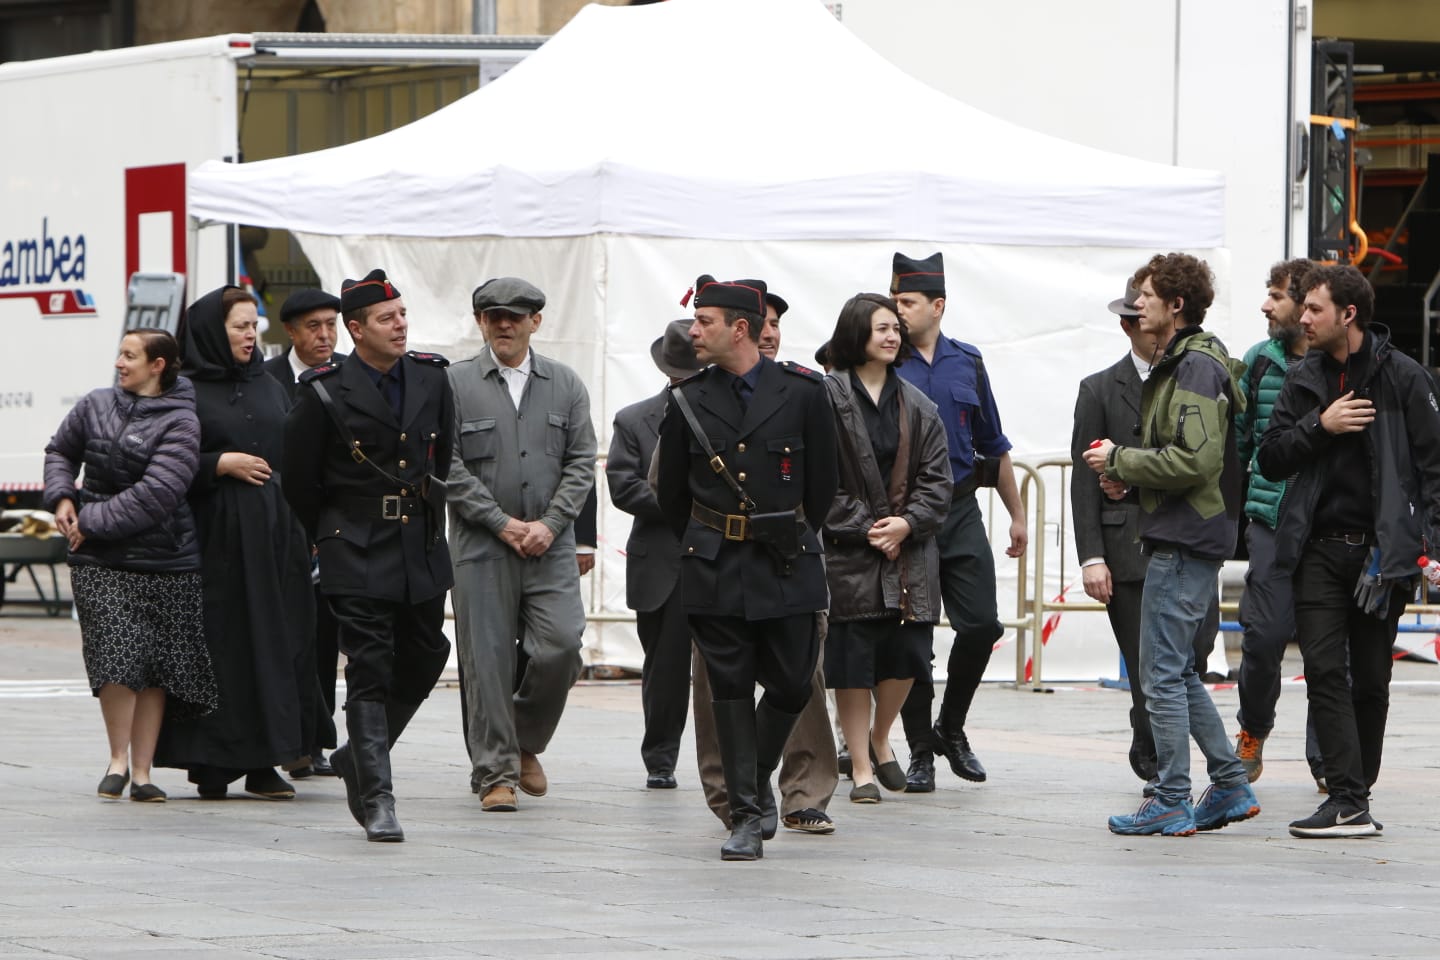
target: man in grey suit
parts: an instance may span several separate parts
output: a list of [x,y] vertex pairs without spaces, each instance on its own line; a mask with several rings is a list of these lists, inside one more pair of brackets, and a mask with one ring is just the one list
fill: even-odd
[[[1157,362],[1165,346],[1139,328],[1135,288],[1128,284],[1125,296],[1109,303],[1109,310],[1117,315],[1131,347],[1126,356],[1110,367],[1085,378],[1080,386],[1075,409],[1071,449],[1072,462],[1071,491],[1074,535],[1086,595],[1104,605],[1130,681],[1132,740],[1128,758],[1134,773],[1144,781],[1153,782],[1157,772],[1156,750],[1141,684],[1138,658],[1142,595],[1147,564],[1138,539],[1139,501],[1134,489],[1118,502],[1105,497],[1093,472],[1083,468],[1083,454],[1096,439],[1108,437],[1121,445],[1138,446],[1142,389],[1153,362]],[[1202,666],[1212,650],[1218,625],[1218,595],[1196,638],[1196,663]]]
[[[573,524],[594,481],[596,441],[590,419],[588,393],[574,370],[531,351],[530,338],[541,324],[545,294],[522,278],[497,278],[480,285],[472,295],[473,311],[488,343],[476,357],[449,367],[456,408],[454,458],[449,478],[450,535],[455,566],[453,602],[468,721],[467,740],[472,766],[471,780],[486,813],[517,810],[516,786],[531,796],[543,796],[549,785],[538,758],[551,740],[580,667],[585,614],[580,596]],[[516,636],[521,637],[528,663],[516,684]]]
[[[689,701],[689,669],[691,633],[679,594],[680,543],[665,521],[647,479],[669,395],[667,388],[616,413],[606,472],[613,504],[634,517],[626,548],[626,604],[636,612],[637,630],[644,654],[641,693],[645,729],[640,747],[649,789],[669,789],[677,786],[674,774]],[[651,346],[652,359],[673,385],[701,370],[688,332],[691,320],[677,320]]]

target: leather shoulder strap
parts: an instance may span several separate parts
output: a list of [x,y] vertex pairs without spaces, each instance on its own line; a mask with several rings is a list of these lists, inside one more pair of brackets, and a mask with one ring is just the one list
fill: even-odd
[[744,489],[735,479],[711,444],[706,433],[699,423],[682,389],[683,384],[678,384],[670,388],[671,395],[686,421],[692,433],[701,445],[708,459],[711,469],[722,477],[747,512],[754,512],[756,506]]

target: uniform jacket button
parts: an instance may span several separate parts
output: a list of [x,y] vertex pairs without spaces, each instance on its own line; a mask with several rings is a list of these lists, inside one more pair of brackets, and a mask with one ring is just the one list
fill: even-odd
[[742,454],[746,452],[746,444],[742,442],[737,445],[737,452],[742,453]]
[[407,467],[407,461],[401,458],[398,462],[399,468],[403,469]]
[[792,449],[788,446],[784,448],[783,452],[786,454],[790,454]]
[[401,519],[402,524],[409,524],[409,519],[408,515],[402,515],[400,519]]
[[741,482],[745,482],[747,478],[746,473],[742,471],[738,475],[737,479]]
[[[687,548],[687,552],[693,554],[694,552],[694,546]],[[338,530],[337,533],[339,532]]]

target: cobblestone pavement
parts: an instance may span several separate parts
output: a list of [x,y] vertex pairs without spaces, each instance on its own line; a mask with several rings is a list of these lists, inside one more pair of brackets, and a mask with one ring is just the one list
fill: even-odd
[[[991,776],[985,785],[963,783],[944,771],[934,795],[888,795],[879,806],[850,805],[845,781],[831,806],[839,830],[828,838],[781,831],[758,863],[721,863],[722,831],[699,796],[687,733],[677,791],[646,791],[639,756],[639,686],[628,682],[579,686],[545,761],[552,787],[544,799],[523,797],[515,814],[483,814],[469,789],[454,686],[438,688],[395,753],[396,789],[408,843],[368,844],[347,813],[339,780],[303,780],[294,802],[200,801],[178,771],[157,771],[171,798],[165,805],[101,801],[93,795],[107,757],[99,712],[85,685],[74,623],[7,611],[0,619],[0,782],[9,824],[0,843],[0,958],[179,958],[677,957],[771,958],[1008,957],[1323,958],[1440,956],[1440,830],[1431,818],[1440,782],[1440,749],[1432,733],[1440,697],[1440,671],[1432,664],[1402,663],[1397,669],[1384,774],[1373,797],[1382,839],[1305,842],[1288,837],[1286,823],[1313,810],[1319,799],[1302,758],[1303,686],[1286,686],[1258,791],[1264,811],[1254,820],[1188,839],[1118,838],[1105,831],[1105,816],[1135,809],[1140,787],[1125,763],[1127,695],[1113,690],[1071,686],[1046,695],[989,685],[976,698],[969,733]],[[1221,688],[1215,696],[1233,733],[1236,692]]]

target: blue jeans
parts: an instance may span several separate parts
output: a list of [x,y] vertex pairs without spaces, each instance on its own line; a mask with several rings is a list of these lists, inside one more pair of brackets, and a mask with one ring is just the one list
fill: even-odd
[[1156,746],[1159,776],[1156,794],[1167,805],[1191,799],[1189,738],[1193,737],[1206,758],[1209,778],[1213,783],[1227,787],[1247,782],[1246,774],[1232,748],[1218,712],[1195,669],[1194,640],[1215,597],[1220,561],[1201,559],[1174,544],[1155,544],[1151,550],[1142,603],[1140,649],[1140,672]]

